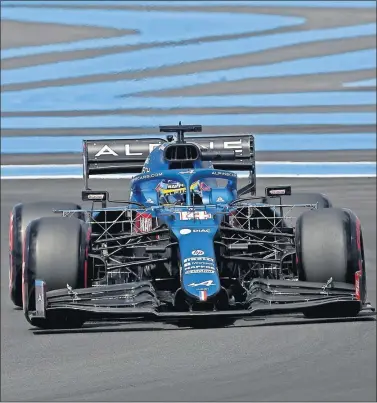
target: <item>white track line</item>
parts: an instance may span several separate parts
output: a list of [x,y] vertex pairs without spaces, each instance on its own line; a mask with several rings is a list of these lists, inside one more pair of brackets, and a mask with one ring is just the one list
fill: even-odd
[[[332,162],[319,161],[315,162],[295,161],[257,161],[255,165],[310,165],[314,166],[329,165],[376,165],[376,161],[354,161],[338,162],[330,161]],[[82,168],[82,164],[32,164],[22,165],[16,164],[18,165],[1,165],[1,169],[16,168],[14,169],[21,168],[19,169],[28,168],[36,168],[36,167],[45,169],[52,168],[60,168],[64,167],[71,168]]]
[[[327,179],[336,178],[376,178],[376,174],[262,174],[256,175],[258,179],[259,178],[329,178]],[[61,179],[83,179],[82,175],[58,175],[54,176],[32,175],[28,176],[26,175],[24,176],[1,176],[1,180],[26,180],[33,179],[37,180],[44,179],[50,180]],[[112,176],[108,175],[105,176],[99,175],[91,177],[93,179],[130,179],[134,176],[126,175],[116,175]],[[247,175],[243,175],[239,178],[247,178]]]

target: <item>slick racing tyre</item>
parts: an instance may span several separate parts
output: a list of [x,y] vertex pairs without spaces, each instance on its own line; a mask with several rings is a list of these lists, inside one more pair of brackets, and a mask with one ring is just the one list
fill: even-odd
[[307,211],[300,216],[297,221],[295,237],[297,256],[297,268],[299,280],[326,284],[331,277],[334,282],[342,282],[355,285],[356,276],[360,276],[359,293],[361,301],[365,302],[366,294],[366,281],[365,264],[362,231],[359,220],[354,213],[349,210],[337,208],[330,208],[326,209]]
[[[10,215],[9,232],[9,257],[10,261],[9,274],[9,283],[10,297],[15,306],[22,308],[22,284],[21,280],[22,276],[22,246],[26,228],[30,222],[37,218],[45,216],[58,216],[58,214],[53,212],[54,209],[78,210],[82,208],[75,203],[59,202],[35,202],[37,203],[18,204],[13,208]],[[84,213],[75,215],[80,219],[84,219]]]
[[30,320],[28,312],[35,311],[35,280],[41,280],[45,282],[47,291],[67,288],[68,285],[73,289],[86,287],[87,281],[86,265],[88,240],[88,225],[82,221],[75,218],[51,217],[44,217],[32,221],[27,228],[25,236],[24,257],[22,276],[23,286],[23,304],[26,317],[32,325],[43,328],[53,328],[80,327],[83,323],[83,318],[78,315],[69,316],[65,314],[51,315],[45,319],[35,318]]

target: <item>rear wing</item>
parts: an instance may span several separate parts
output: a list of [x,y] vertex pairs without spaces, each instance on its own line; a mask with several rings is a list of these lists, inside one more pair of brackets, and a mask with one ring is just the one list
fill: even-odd
[[[151,151],[156,147],[171,140],[168,135],[168,140],[161,138],[142,138],[88,140],[83,140],[83,172],[85,183],[85,188],[88,188],[88,179],[94,175],[121,174],[136,174],[141,173],[143,166]],[[251,176],[255,176],[255,161],[254,138],[252,135],[227,135],[229,136],[189,137],[184,138],[186,143],[195,143],[208,149],[208,151],[222,152],[226,151],[235,152],[237,159],[222,159],[213,161],[214,168],[235,171],[249,171]]]

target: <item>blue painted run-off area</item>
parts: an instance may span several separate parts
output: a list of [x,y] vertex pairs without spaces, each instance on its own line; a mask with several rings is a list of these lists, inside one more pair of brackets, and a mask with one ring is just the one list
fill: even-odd
[[166,125],[181,121],[185,124],[196,124],[200,123],[204,126],[228,126],[231,133],[231,127],[235,125],[246,126],[267,126],[316,125],[376,125],[376,113],[372,112],[356,112],[354,113],[331,113],[271,114],[228,114],[194,115],[182,114],[178,115],[140,116],[133,115],[129,116],[119,115],[112,115],[76,117],[15,117],[2,119],[2,129],[20,129],[57,128],[64,129],[87,128],[112,128],[127,127],[140,128],[144,127],[155,128],[161,125]]

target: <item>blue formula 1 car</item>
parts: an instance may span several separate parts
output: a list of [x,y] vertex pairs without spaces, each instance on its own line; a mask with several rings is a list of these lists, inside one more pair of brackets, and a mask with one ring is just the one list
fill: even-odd
[[[310,193],[293,193],[290,186],[267,187],[263,196],[256,196],[254,139],[252,135],[184,138],[186,132],[201,132],[201,126],[180,126],[161,126],[160,131],[169,133],[166,138],[84,141],[84,169],[85,189],[82,193],[83,202],[93,202],[88,210],[72,203],[42,203],[16,205],[11,213],[10,228],[10,292],[13,303],[23,308],[27,320],[36,327],[45,328],[80,327],[87,321],[159,321],[193,327],[231,325],[238,319],[275,314],[298,314],[307,317],[342,317],[373,313],[373,308],[366,302],[366,276],[361,223],[351,210],[333,207],[325,195]],[[110,200],[108,191],[89,189],[89,178],[94,175],[123,174],[137,173],[131,181],[129,200]],[[248,179],[244,187],[239,187],[236,172],[245,172]]]

